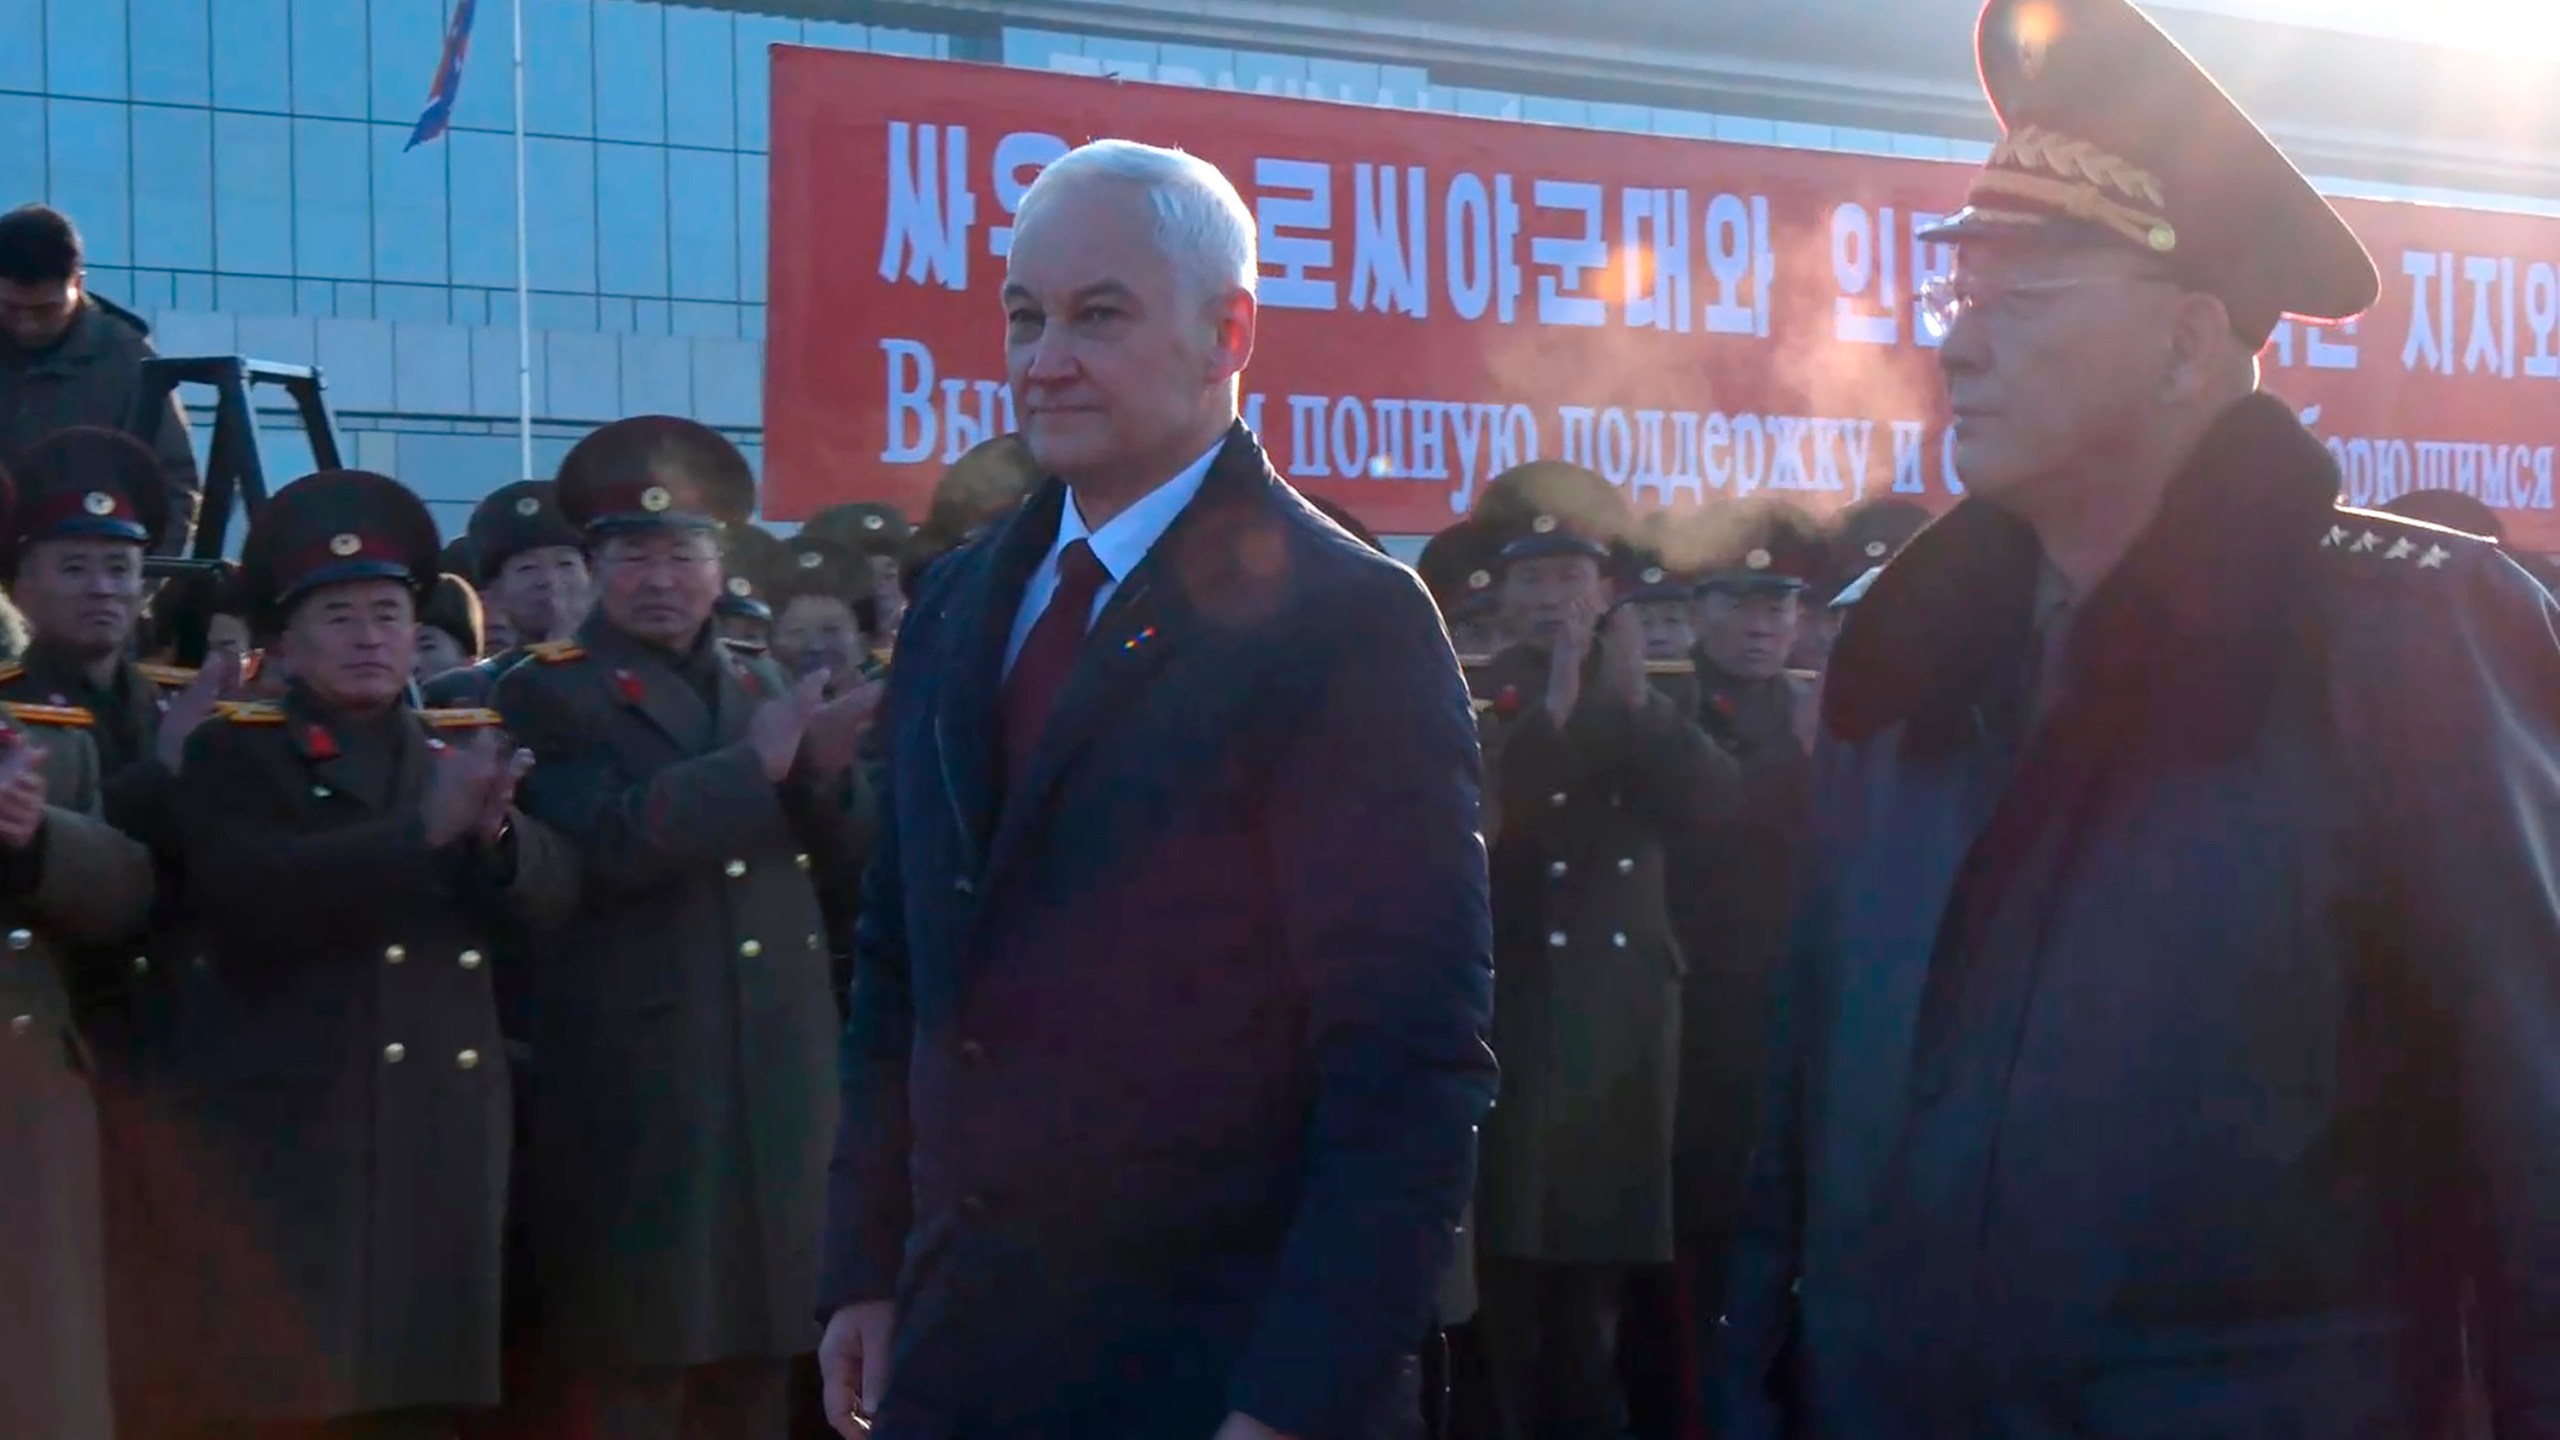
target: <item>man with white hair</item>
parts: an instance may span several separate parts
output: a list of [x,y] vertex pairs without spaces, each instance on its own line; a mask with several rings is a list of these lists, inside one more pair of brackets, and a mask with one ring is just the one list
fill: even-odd
[[1413,1352],[1427,1332],[1474,1164],[1474,1127],[1490,1101],[1490,926],[1472,706],[1434,608],[1416,577],[1326,522],[1274,474],[1236,406],[1256,327],[1254,219],[1223,175],[1181,153],[1107,140],[1062,156],[1023,199],[1004,288],[1009,370],[1025,443],[1047,478],[1014,514],[935,567],[915,597],[881,728],[887,778],[859,933],[821,1287],[829,1416],[845,1437],[1184,1440],[1391,1435],[1416,1429]]

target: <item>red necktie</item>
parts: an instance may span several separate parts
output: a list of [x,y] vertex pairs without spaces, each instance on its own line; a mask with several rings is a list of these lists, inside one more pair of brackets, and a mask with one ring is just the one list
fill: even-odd
[[1094,599],[1111,576],[1081,537],[1062,550],[1058,562],[1058,585],[1015,659],[1003,689],[1001,709],[1006,785],[1017,784],[1026,776],[1054,705],[1071,675],[1088,630]]

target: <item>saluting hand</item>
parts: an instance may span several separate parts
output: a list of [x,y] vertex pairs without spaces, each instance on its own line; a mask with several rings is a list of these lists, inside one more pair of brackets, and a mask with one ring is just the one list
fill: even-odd
[[47,789],[41,767],[42,751],[22,736],[11,736],[12,742],[0,760],[0,849],[23,850],[32,845],[44,822]]
[[757,751],[769,780],[779,785],[789,774],[813,719],[822,706],[827,673],[822,671],[802,677],[789,694],[763,704],[750,718],[745,738]]
[[187,739],[214,711],[216,704],[238,685],[241,662],[237,653],[227,649],[210,652],[193,680],[172,697],[161,715],[154,755],[174,774],[181,769]]

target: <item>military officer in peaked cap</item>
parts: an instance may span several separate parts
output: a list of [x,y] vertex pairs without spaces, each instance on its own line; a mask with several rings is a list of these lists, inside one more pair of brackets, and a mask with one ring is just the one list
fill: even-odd
[[462,574],[476,586],[484,608],[484,628],[508,637],[484,659],[437,679],[424,693],[429,705],[460,707],[485,705],[496,678],[522,660],[532,645],[569,638],[587,615],[592,595],[592,578],[582,536],[561,517],[551,480],[524,480],[500,487],[481,500],[470,517],[466,539],[474,568]]
[[192,737],[171,797],[189,897],[212,967],[178,1062],[191,1104],[185,1134],[187,1203],[170,1215],[183,1251],[163,1277],[164,1299],[186,1322],[159,1363],[178,1374],[177,1434],[449,1438],[462,1412],[499,1399],[500,1242],[510,1149],[509,1076],[487,956],[495,926],[558,919],[575,904],[577,864],[563,842],[516,810],[516,790],[530,763],[485,710],[414,710],[406,704],[420,600],[436,578],[437,531],[422,501],[392,479],[364,472],[328,470],[278,490],[245,539],[240,584],[292,678],[280,701],[231,704]]
[[870,592],[873,604],[879,611],[879,631],[893,638],[903,618],[905,603],[900,560],[915,530],[895,506],[879,502],[858,502],[823,508],[804,525],[800,534],[812,538],[829,539],[845,544],[862,556],[871,573]]
[[419,609],[414,675],[421,685],[469,666],[479,659],[484,639],[484,613],[480,596],[470,582],[458,574],[439,573]]
[[1672,1261],[1671,1173],[1682,957],[1668,921],[1665,856],[1730,803],[1735,767],[1647,677],[1643,631],[1635,608],[1611,605],[1610,549],[1560,516],[1530,516],[1499,554],[1499,588],[1515,643],[1474,676],[1486,759],[1496,959],[1495,1048],[1502,1061],[1501,1094],[1485,1125],[1476,1209],[1481,1307],[1477,1322],[1504,1436],[1615,1437],[1620,1403],[1613,1338],[1630,1273]]
[[2006,133],[1939,236],[1956,245],[1956,274],[1926,290],[1968,495],[1897,555],[1848,614],[1827,682],[1803,910],[1780,1007],[1769,1107],[1746,1196],[1726,1370],[1738,1433],[1871,1437],[2441,1435],[2473,1367],[2497,1435],[2560,1434],[2560,1067],[2560,847],[2560,610],[2505,553],[2477,537],[2338,506],[2340,475],[2326,447],[2258,385],[2255,357],[2281,316],[2337,322],[2375,301],[2375,266],[2335,211],[2197,65],[2127,0],[1991,0],[1977,29],[1982,81]]
[[[0,1229],[15,1258],[0,1268],[0,1433],[32,1440],[104,1440],[117,1428],[109,1389],[100,1115],[64,977],[81,960],[65,946],[95,947],[124,940],[147,923],[154,888],[148,852],[99,818],[99,771],[88,710],[13,701],[0,706],[0,1104]],[[11,510],[12,487],[0,473],[0,519]]]
[[1788,666],[1805,619],[1807,590],[1828,565],[1827,548],[1811,526],[1786,509],[1744,503],[1724,517],[1701,564],[1695,602],[1698,720],[1707,733],[1741,762],[1746,772],[1785,768],[1803,759],[1805,710],[1811,695],[1811,677]]
[[[877,693],[886,672],[877,649],[876,572],[868,555],[849,545],[804,532],[785,543],[790,558],[774,585],[774,658],[790,675],[826,675],[827,694],[837,697],[865,687]],[[841,1006],[845,1000],[852,975],[854,928],[859,918],[861,860],[866,857],[873,818],[873,793],[863,765],[855,765],[837,783],[837,801],[851,820],[853,840],[845,883],[819,885],[818,897],[827,922],[832,987]]]
[[1426,541],[1415,567],[1440,611],[1462,663],[1472,669],[1480,666],[1505,647],[1498,617],[1499,605],[1495,572],[1504,538],[1486,526],[1464,519]]
[[1864,577],[1889,561],[1932,517],[1930,511],[1908,499],[1883,494],[1859,500],[1832,517],[1825,531],[1827,562],[1807,590],[1797,643],[1790,658],[1793,667],[1818,672],[1826,668],[1845,607],[1838,605],[1839,597]]
[[540,760],[526,786],[527,807],[579,847],[590,889],[583,910],[545,949],[562,958],[535,975],[531,1246],[539,1276],[554,1433],[588,1438],[776,1435],[785,1423],[787,1361],[814,1348],[818,1235],[835,1114],[834,1032],[825,928],[812,884],[849,875],[853,838],[837,793],[866,719],[867,691],[828,700],[823,674],[791,681],[763,659],[738,656],[714,636],[711,611],[722,589],[720,532],[752,512],[755,486],[743,456],[719,434],[690,421],[651,415],[605,425],[571,450],[558,475],[562,512],[584,531],[599,576],[599,606],[573,640],[545,646],[499,681],[495,703]]

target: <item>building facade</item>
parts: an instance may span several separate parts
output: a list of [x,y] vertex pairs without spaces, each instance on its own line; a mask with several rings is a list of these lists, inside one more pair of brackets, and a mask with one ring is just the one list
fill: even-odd
[[[537,471],[595,422],[648,410],[694,415],[760,450],[769,50],[783,44],[866,50],[1644,132],[1953,159],[1978,158],[1990,141],[1963,43],[1974,0],[1811,0],[1702,8],[1587,0],[1570,35],[1558,34],[1553,7],[1496,0],[1307,4],[1203,0],[723,0],[483,0],[450,134],[406,148],[437,64],[450,0],[0,0],[0,206],[40,198],[71,213],[87,238],[92,288],[150,319],[163,354],[242,354],[322,366],[349,463],[393,473],[434,500],[450,527],[480,494],[519,475],[515,118],[509,24],[522,4],[526,213]],[[2342,127],[2316,85],[2261,100],[2281,137],[2336,189],[2560,211],[2555,160],[2496,137]],[[2343,66],[2391,67],[2402,110],[2436,115],[2402,47],[2323,37],[2313,57],[2296,34],[2271,86]],[[280,415],[261,438],[270,473],[299,474],[309,455]],[[2271,29],[2199,14],[2195,46],[2270,44]],[[2390,115],[2376,91],[2353,113]],[[2530,135],[2512,106],[2494,112]]]

